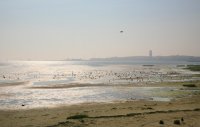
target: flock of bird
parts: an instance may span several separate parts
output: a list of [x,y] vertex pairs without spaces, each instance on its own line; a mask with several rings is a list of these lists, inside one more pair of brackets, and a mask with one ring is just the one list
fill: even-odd
[[76,81],[86,81],[84,82],[91,81],[98,81],[103,83],[122,82],[152,82],[150,81],[155,82],[153,81],[162,82],[168,80],[182,80],[188,77],[188,76],[183,74],[172,71],[170,72],[151,71],[141,70],[130,70],[122,71],[104,70],[93,70],[89,71],[83,71],[85,72],[77,71],[72,71],[62,72],[58,73],[56,72],[52,74],[43,74],[39,72],[19,73],[5,74],[1,73],[0,76],[0,80],[32,80],[37,81],[50,80],[48,81],[55,80],[64,80],[70,78],[74,79]]

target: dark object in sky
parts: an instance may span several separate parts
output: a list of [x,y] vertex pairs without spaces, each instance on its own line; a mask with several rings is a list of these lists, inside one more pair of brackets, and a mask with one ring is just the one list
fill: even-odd
[[121,33],[125,32],[121,30],[120,33]]

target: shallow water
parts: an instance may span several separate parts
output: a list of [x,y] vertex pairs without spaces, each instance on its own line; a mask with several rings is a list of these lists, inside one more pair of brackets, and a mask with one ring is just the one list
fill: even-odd
[[176,64],[155,64],[155,66],[142,66],[142,64],[126,63],[121,64],[117,63],[116,64],[112,63],[98,62],[88,62],[90,61],[85,62],[57,61],[12,61],[10,62],[6,62],[0,63],[0,82],[9,82],[30,81],[34,85],[44,85],[57,84],[80,83],[113,83],[115,84],[122,83],[128,84],[126,83],[141,82],[151,82],[172,81],[189,80],[188,75],[198,73],[196,72],[192,72],[176,67]]
[[[13,87],[5,89],[8,92],[2,92],[5,94],[10,94],[10,96],[5,96],[0,98],[1,102],[0,100],[1,109],[15,109],[22,108],[22,104],[26,105],[25,109],[26,108],[32,108],[48,106],[53,106],[66,104],[68,105],[81,103],[100,102],[109,102],[118,101],[133,100],[144,99],[149,100],[164,101],[168,101],[177,96],[171,96],[170,94],[167,96],[160,95],[160,93],[157,93],[158,91],[169,92],[172,90],[178,90],[178,88],[170,87],[164,88],[166,87],[127,87],[119,86],[115,87],[112,86],[108,87],[80,87],[64,89],[44,89],[40,90],[36,89],[25,89],[13,88]],[[199,92],[200,92],[200,90],[195,90]],[[192,90],[188,92],[192,93]]]
[[[116,64],[108,62],[93,62],[85,61],[81,62],[61,61],[14,61],[10,62],[0,62],[0,109],[32,108],[49,106],[53,106],[65,104],[69,105],[74,104],[90,102],[105,102],[122,101],[143,99],[161,101],[169,101],[179,96],[176,94],[168,94],[171,91],[179,91],[179,88],[171,87],[134,87],[126,84],[136,84],[140,85],[148,83],[161,82],[170,82],[196,80],[191,78],[189,75],[199,73],[197,72],[193,72],[180,68],[176,67],[176,64],[156,64],[153,66],[142,66],[142,64],[128,63],[116,63]],[[187,91],[187,95],[193,93],[193,90],[186,89],[181,91]],[[180,96],[184,96],[183,92],[179,92]],[[160,94],[159,91],[167,94]],[[21,106],[23,103],[25,106]]]

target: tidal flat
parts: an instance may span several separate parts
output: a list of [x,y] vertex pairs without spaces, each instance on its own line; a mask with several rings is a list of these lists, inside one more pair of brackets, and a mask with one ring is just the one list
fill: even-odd
[[179,67],[173,64],[156,65],[146,64],[152,66],[146,66],[135,64],[122,65],[116,64],[101,65],[94,63],[90,64],[86,63],[73,63],[57,61],[29,62],[13,62],[0,66],[1,70],[0,75],[0,125],[3,127],[47,127],[91,127],[95,126],[99,127],[134,126],[143,127],[178,126],[189,127],[187,126],[199,127],[200,111],[200,72],[187,69],[183,66]]

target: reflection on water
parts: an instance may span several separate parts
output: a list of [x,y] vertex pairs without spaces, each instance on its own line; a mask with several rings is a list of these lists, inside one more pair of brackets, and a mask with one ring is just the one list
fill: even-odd
[[40,90],[34,89],[20,89],[10,88],[8,93],[14,93],[13,95],[1,98],[0,104],[2,109],[3,108],[22,108],[21,106],[22,104],[26,105],[26,108],[40,107],[47,106],[53,106],[61,104],[74,104],[90,102],[108,102],[117,101],[134,100],[143,99],[161,101],[169,101],[172,96],[168,96],[164,97],[153,94],[151,93],[153,92],[162,90],[163,91],[168,91],[175,88],[150,87],[76,87],[78,88],[60,89],[44,89]]
[[80,62],[62,61],[15,61],[11,62],[0,62],[0,106],[2,109],[7,108],[22,108],[21,105],[25,104],[27,108],[50,106],[61,104],[73,104],[89,102],[106,102],[145,99],[163,101],[168,101],[174,96],[160,96],[160,94],[154,94],[158,91],[163,91],[167,92],[173,89],[180,90],[177,88],[153,87],[134,87],[126,84],[135,84],[142,85],[157,82],[170,82],[194,80],[190,75],[198,72],[192,72],[178,67],[174,64],[155,64],[155,66],[143,66],[141,64],[130,62],[125,63],[99,62],[94,62],[84,61]]

